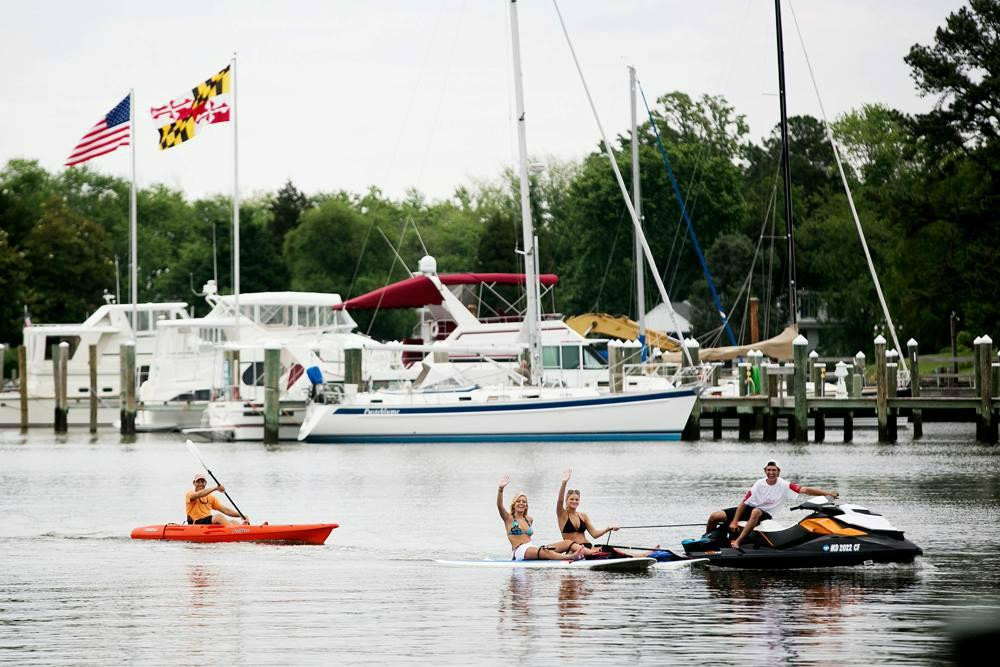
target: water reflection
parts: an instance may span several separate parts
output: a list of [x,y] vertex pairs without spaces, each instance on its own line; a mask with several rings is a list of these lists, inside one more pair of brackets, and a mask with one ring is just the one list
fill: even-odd
[[918,568],[911,566],[876,566],[825,570],[742,571],[707,568],[702,570],[709,595],[728,619],[730,627],[737,623],[744,624],[737,633],[746,637],[766,635],[772,652],[790,660],[794,659],[803,646],[821,642],[827,644],[840,638],[847,642],[857,632],[854,607],[862,607],[880,599],[889,604],[898,594],[914,586],[918,580]]
[[189,607],[196,611],[218,607],[218,600],[221,587],[217,568],[200,564],[194,564],[187,567],[187,575],[189,594]]
[[561,578],[558,590],[558,626],[563,637],[570,638],[578,634],[585,616],[585,610],[584,599],[591,594],[591,588],[588,584],[586,576],[581,576],[577,573],[566,573]]

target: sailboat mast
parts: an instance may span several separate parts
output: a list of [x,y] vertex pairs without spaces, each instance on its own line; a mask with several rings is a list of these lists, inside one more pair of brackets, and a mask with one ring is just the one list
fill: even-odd
[[781,143],[781,156],[784,191],[784,203],[786,227],[788,272],[789,282],[789,322],[793,325],[797,324],[798,309],[797,292],[797,276],[796,271],[792,208],[788,137],[783,41],[780,0],[775,0],[776,33],[777,37],[777,54],[779,86]]
[[[636,94],[637,84],[635,67],[629,66],[630,99],[631,105],[631,128],[633,204],[637,218],[642,222],[641,205],[640,175],[639,154],[639,144],[637,126],[637,98]],[[639,341],[645,347],[646,334],[645,315],[644,270],[644,262],[639,230],[635,230],[634,237],[634,249],[636,284],[637,320],[639,327]]]
[[539,330],[540,317],[538,284],[533,226],[531,213],[526,141],[526,133],[518,25],[517,0],[510,0],[510,16],[518,137],[520,188],[525,276],[526,306],[524,317],[529,344],[528,357],[531,384],[535,385],[540,384],[541,370],[541,348]]

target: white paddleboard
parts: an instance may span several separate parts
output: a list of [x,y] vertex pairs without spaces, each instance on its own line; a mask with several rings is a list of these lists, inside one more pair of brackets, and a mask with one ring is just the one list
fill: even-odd
[[708,562],[709,559],[705,558],[699,558],[695,559],[670,561],[657,562],[653,565],[654,569],[661,570],[670,570],[683,568],[696,563]]
[[520,561],[493,559],[477,560],[435,560],[438,564],[457,567],[479,567],[512,569],[513,568],[587,570],[622,572],[646,571],[657,562],[652,558],[620,558],[618,559],[603,559],[568,561],[560,560],[528,560]]

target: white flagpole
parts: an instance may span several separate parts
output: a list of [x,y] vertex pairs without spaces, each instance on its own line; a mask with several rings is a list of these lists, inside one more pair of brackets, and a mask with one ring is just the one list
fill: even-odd
[[129,97],[130,117],[131,176],[130,203],[130,284],[132,311],[132,335],[134,341],[137,335],[138,324],[137,313],[138,294],[137,273],[137,215],[136,192],[136,147],[135,124],[135,102],[134,89],[130,89]]
[[237,107],[236,53],[234,52],[231,64],[231,85],[233,98],[232,103],[234,163],[233,202],[233,279],[234,301],[236,321],[236,340],[239,341],[240,327],[240,307],[239,303],[240,285],[240,239],[239,224],[238,157],[238,135],[237,126],[239,114]]

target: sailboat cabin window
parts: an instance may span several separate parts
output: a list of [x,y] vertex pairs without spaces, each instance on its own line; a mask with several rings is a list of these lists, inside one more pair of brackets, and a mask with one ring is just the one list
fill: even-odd
[[561,368],[569,370],[580,369],[580,346],[562,346],[562,360]]
[[542,351],[543,368],[549,368],[556,369],[560,368],[560,348],[553,346],[543,346]]

